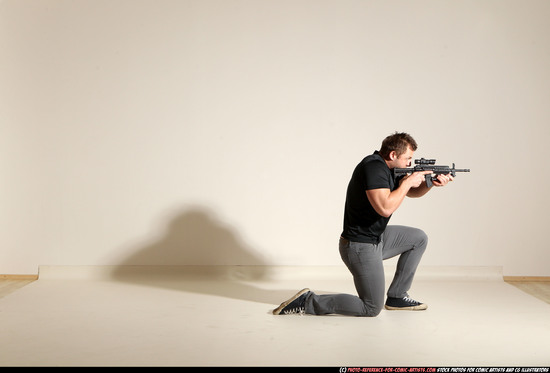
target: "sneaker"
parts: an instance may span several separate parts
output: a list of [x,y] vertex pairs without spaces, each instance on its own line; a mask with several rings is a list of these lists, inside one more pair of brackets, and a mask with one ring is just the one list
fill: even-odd
[[298,314],[303,315],[305,312],[305,302],[310,294],[310,289],[306,288],[297,293],[292,297],[286,301],[282,303],[279,307],[272,311],[274,315],[276,315],[285,314],[283,315]]
[[388,297],[385,306],[386,310],[423,310],[427,309],[427,305],[412,299],[406,296],[402,298],[392,298]]

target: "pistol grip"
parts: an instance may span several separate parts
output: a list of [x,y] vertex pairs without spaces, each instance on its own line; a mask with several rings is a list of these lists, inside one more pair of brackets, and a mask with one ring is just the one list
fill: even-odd
[[433,184],[432,179],[432,175],[430,174],[426,175],[425,176],[426,186],[429,188],[431,188]]

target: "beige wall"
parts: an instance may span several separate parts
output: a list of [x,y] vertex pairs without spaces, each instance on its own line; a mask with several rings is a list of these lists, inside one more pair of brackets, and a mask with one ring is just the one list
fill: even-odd
[[36,273],[38,265],[213,264],[338,265],[337,240],[340,234],[345,190],[354,165],[378,147],[383,137],[396,130],[411,132],[420,145],[417,155],[472,169],[472,173],[458,176],[455,183],[420,200],[406,200],[391,222],[424,228],[431,240],[423,265],[504,266],[504,274],[550,276],[550,252],[544,236],[550,207],[547,139],[550,131],[550,22],[550,1],[447,1],[197,0],[66,0],[3,0],[0,7],[0,273]]

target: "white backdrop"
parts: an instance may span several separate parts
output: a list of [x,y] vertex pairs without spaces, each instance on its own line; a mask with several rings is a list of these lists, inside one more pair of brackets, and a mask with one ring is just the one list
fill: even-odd
[[340,265],[336,244],[341,230],[345,190],[354,166],[366,155],[379,148],[382,138],[397,130],[411,133],[420,145],[416,155],[471,169],[447,188],[435,190],[420,200],[406,200],[391,222],[424,228],[431,240],[422,265],[503,266],[505,275],[550,276],[550,255],[544,235],[549,209],[547,160],[550,116],[550,2],[543,0],[399,1],[373,0],[3,0],[0,9],[0,274],[36,273],[39,265],[207,264]]

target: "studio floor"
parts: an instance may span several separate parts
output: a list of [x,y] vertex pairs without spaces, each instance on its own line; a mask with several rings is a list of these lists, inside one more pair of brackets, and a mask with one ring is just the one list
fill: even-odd
[[[219,269],[196,267],[191,270],[171,269],[71,268],[41,268],[39,279],[0,298],[0,366],[349,366],[459,366],[550,366],[550,304],[503,281],[498,268],[419,269],[410,295],[429,304],[427,311],[383,311],[376,319],[340,316],[274,316],[271,312],[281,302],[305,286],[319,293],[343,292],[355,294],[350,274],[340,267],[289,267],[274,269],[231,267]],[[392,274],[390,269],[385,272],[388,284]]]

